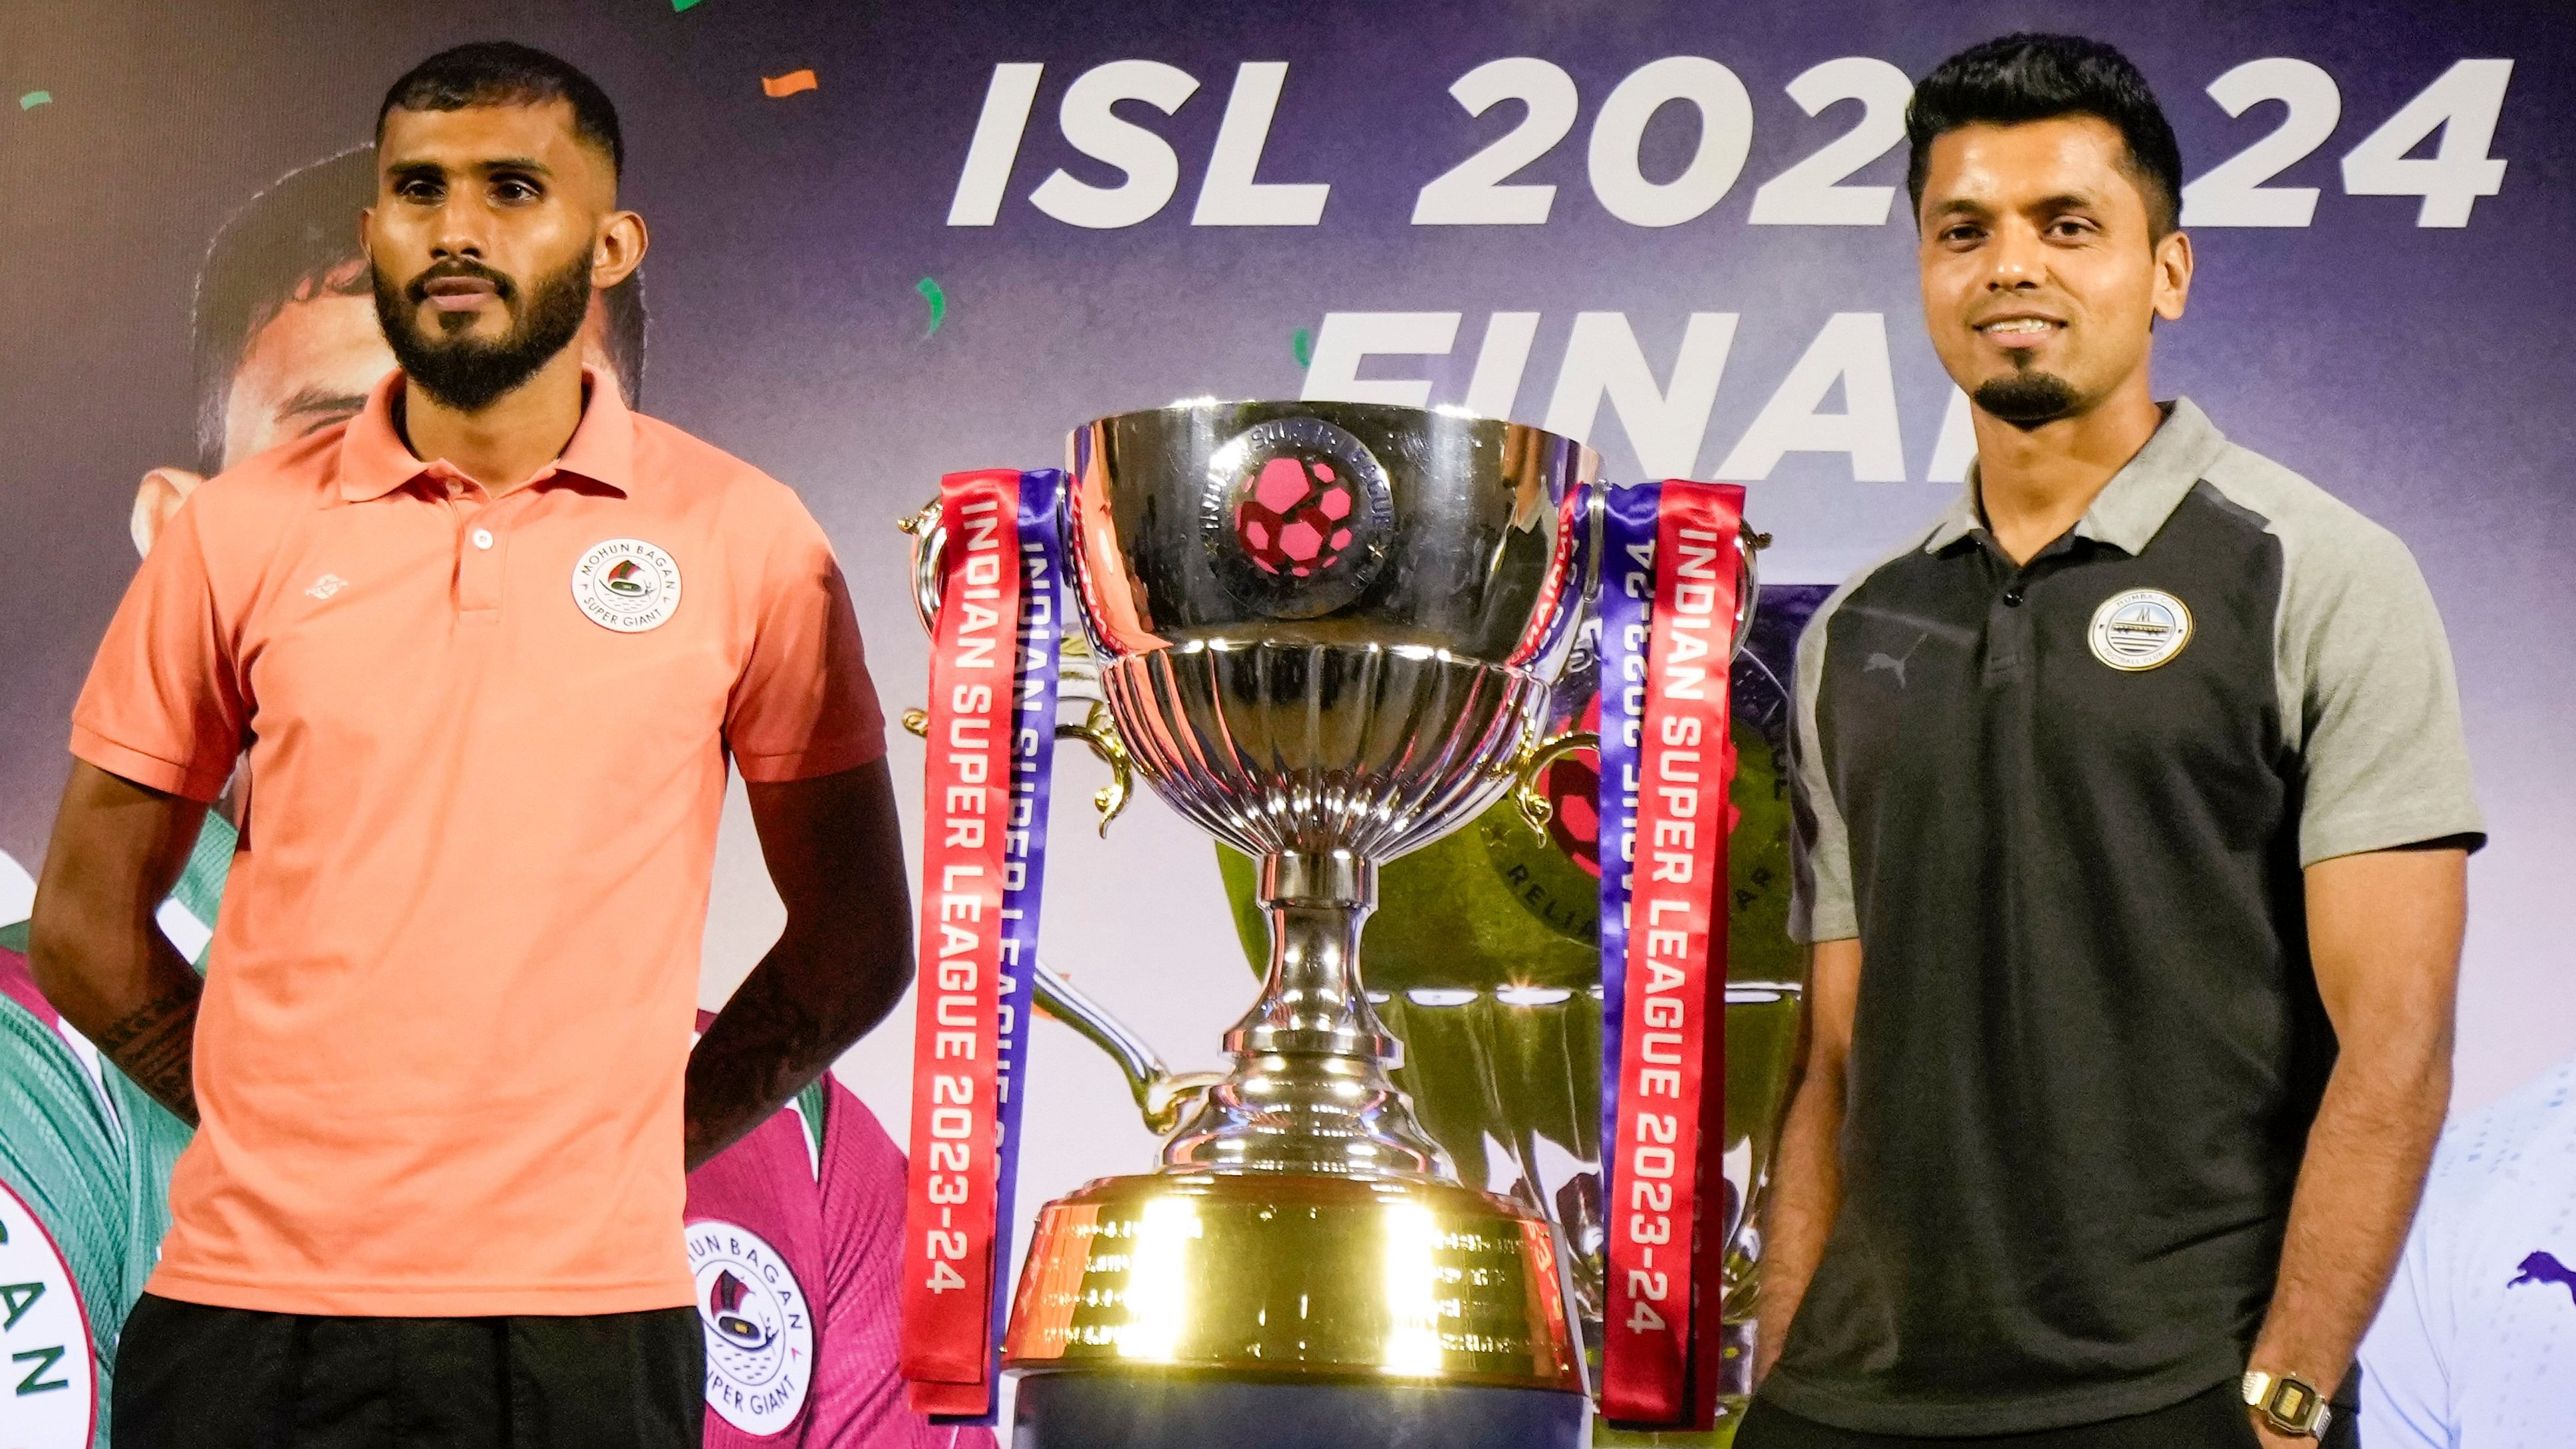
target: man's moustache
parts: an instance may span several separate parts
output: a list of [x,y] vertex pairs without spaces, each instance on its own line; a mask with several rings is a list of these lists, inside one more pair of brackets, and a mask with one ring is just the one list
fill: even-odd
[[516,295],[516,283],[508,276],[489,268],[467,263],[439,263],[425,270],[404,287],[405,297],[417,307],[428,300],[427,287],[434,282],[462,277],[477,278],[491,283],[499,300],[508,302]]

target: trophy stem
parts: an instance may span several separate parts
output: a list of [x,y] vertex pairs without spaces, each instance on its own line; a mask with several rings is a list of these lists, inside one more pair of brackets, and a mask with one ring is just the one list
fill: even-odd
[[1164,1150],[1166,1169],[1383,1175],[1456,1181],[1445,1152],[1421,1128],[1387,1073],[1401,1062],[1401,1044],[1386,1032],[1363,990],[1359,969],[1360,931],[1375,902],[1375,864],[1351,851],[1273,853],[1261,861],[1260,902],[1269,917],[1272,953],[1262,997],[1224,1039],[1235,1067]]

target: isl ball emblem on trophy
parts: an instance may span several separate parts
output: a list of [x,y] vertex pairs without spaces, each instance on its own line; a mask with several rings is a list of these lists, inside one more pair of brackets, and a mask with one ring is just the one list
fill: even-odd
[[[1680,484],[1630,500],[1624,536],[1592,449],[1538,429],[1458,412],[1364,404],[1201,401],[1104,418],[1071,434],[1063,473],[959,475],[913,520],[917,599],[935,641],[931,708],[906,722],[931,734],[935,839],[984,842],[938,811],[989,790],[1043,835],[1043,773],[982,730],[1018,700],[1110,761],[1103,826],[1139,773],[1165,804],[1247,859],[1270,954],[1258,1000],[1224,1038],[1231,1071],[1184,1075],[1009,941],[984,943],[999,984],[933,1002],[932,981],[967,982],[978,908],[933,904],[934,885],[982,878],[967,854],[926,860],[924,979],[916,1112],[907,1266],[937,1280],[926,1293],[907,1281],[905,1361],[918,1404],[970,1415],[989,1400],[984,1304],[1008,1255],[1008,1158],[989,1152],[991,1067],[934,1080],[933,1058],[1011,1057],[1009,991],[1020,990],[1116,1057],[1164,1146],[1157,1171],[1101,1179],[1040,1209],[1000,1342],[1001,1364],[1020,1374],[1016,1433],[1033,1444],[1258,1442],[1265,1416],[1343,1442],[1576,1444],[1604,1372],[1710,1401],[1721,1352],[1719,1273],[1742,1214],[1712,1151],[1694,1178],[1694,1143],[1726,1132],[1724,890],[1722,751],[1672,745],[1725,731],[1725,668],[1752,621],[1754,543],[1738,526],[1734,491]],[[1665,570],[1624,578],[1634,676],[1670,679],[1675,702],[1628,717],[1624,744],[1685,788],[1601,796],[1609,813],[1704,852],[1698,878],[1654,901],[1657,943],[1637,942],[1637,993],[1679,988],[1707,1009],[1658,998],[1624,1049],[1648,1091],[1690,1079],[1688,1111],[1645,1115],[1645,1143],[1685,1122],[1688,1141],[1639,1149],[1637,1172],[1683,1171],[1641,1269],[1601,1232],[1601,1177],[1546,1186],[1534,1165],[1503,1193],[1470,1181],[1394,1080],[1406,1047],[1383,1021],[1360,952],[1382,864],[1441,838],[1513,794],[1543,841],[1550,765],[1589,743],[1548,708],[1614,553]],[[1638,1130],[1616,1049],[1577,1068],[1601,1076],[1603,1156]],[[967,670],[994,657],[968,630],[1015,617],[1022,673],[979,695]],[[1620,1039],[1622,960],[1582,998]],[[1688,946],[1684,917],[1715,937],[1715,967],[1657,958]],[[1621,1267],[1653,1300],[1613,1311],[1604,1274]],[[1043,859],[992,855],[998,873],[1029,893]],[[1001,895],[996,915],[1033,919],[1035,895]],[[1055,724],[1058,698],[1091,706],[1081,724]],[[1623,1323],[1673,1340],[1622,1349]]]

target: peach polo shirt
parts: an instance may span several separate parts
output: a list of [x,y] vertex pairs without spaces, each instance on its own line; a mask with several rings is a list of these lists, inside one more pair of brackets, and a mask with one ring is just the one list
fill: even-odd
[[74,713],[73,753],[143,786],[210,801],[246,750],[253,791],[214,942],[194,1048],[201,1128],[173,1172],[170,1231],[149,1292],[198,1303],[282,1312],[420,1316],[607,1313],[678,1307],[694,1300],[683,1248],[683,1094],[713,853],[729,758],[751,782],[819,777],[881,758],[884,730],[844,582],[823,533],[789,488],[675,428],[632,413],[594,377],[578,431],[558,461],[504,497],[409,453],[391,421],[397,372],[354,419],[256,457],[202,486],[168,526],[120,604]]

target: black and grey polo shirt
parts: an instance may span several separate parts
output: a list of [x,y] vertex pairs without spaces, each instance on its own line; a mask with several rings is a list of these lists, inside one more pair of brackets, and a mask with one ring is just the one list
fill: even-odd
[[2305,948],[2302,868],[2323,858],[2452,838],[2481,842],[2448,651],[2428,588],[2399,540],[2297,475],[2228,441],[2186,399],[2066,535],[2016,567],[1983,528],[1974,489],[1928,532],[1838,590],[1808,625],[1797,660],[1795,936],[1808,941],[1858,936],[1864,950],[1843,1139],[1843,1206],[1765,1394],[1794,1414],[1867,1433],[2002,1435],[2158,1410],[2239,1375],[2270,1295],[2302,1146],[2336,1051]]

